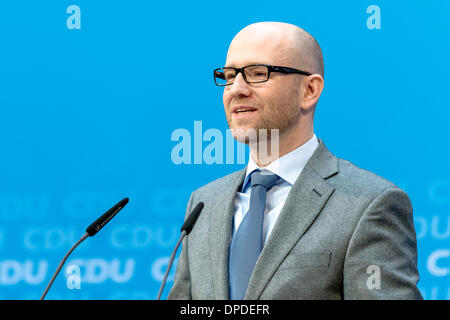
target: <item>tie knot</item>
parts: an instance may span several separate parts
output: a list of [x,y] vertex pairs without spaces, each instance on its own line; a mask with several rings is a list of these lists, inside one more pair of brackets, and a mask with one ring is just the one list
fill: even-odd
[[251,175],[251,187],[253,187],[257,185],[261,185],[262,186],[267,190],[271,188],[278,180],[279,176],[267,170],[262,171],[258,170],[254,171]]

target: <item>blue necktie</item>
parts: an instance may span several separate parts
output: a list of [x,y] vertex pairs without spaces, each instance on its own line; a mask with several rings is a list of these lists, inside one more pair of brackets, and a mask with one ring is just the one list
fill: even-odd
[[263,233],[263,222],[266,203],[266,193],[276,182],[280,177],[268,171],[261,171],[257,170],[250,175],[251,183],[250,205],[247,213],[241,223],[230,245],[229,268],[230,290],[230,299],[235,300],[239,300],[244,298],[252,272],[263,246],[262,231]]

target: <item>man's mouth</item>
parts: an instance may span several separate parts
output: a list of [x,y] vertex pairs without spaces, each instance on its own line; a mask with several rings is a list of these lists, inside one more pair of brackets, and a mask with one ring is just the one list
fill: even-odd
[[233,113],[236,114],[248,114],[257,110],[258,109],[250,106],[237,106],[233,108]]

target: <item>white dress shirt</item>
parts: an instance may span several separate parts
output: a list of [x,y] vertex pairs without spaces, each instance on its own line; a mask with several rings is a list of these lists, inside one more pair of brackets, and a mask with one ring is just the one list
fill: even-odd
[[252,172],[257,169],[266,169],[277,175],[283,179],[271,188],[267,193],[263,227],[263,241],[266,242],[275,224],[291,189],[299,175],[319,144],[315,133],[314,136],[304,144],[273,162],[265,167],[259,167],[250,156],[242,189],[236,195],[234,206],[233,235],[234,235],[243,219],[249,208],[251,187],[250,189],[249,177]]

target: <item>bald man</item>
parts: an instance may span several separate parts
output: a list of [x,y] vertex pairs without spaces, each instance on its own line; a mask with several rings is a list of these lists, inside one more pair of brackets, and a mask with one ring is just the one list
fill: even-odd
[[[204,208],[193,230],[184,241],[169,299],[423,299],[418,289],[417,250],[411,203],[406,193],[392,183],[345,160],[335,157],[314,134],[314,112],[324,86],[324,70],[321,50],[316,40],[305,31],[291,24],[264,21],[247,26],[236,35],[229,46],[225,67],[214,70],[214,80],[218,86],[223,86],[223,101],[227,120],[235,139],[249,145],[251,156],[245,168],[205,185],[192,193],[187,206],[187,214],[200,202],[204,202]],[[267,153],[260,152],[265,144]]]

